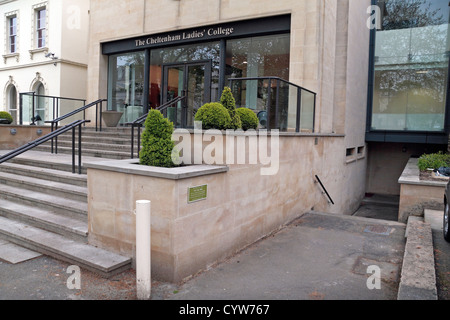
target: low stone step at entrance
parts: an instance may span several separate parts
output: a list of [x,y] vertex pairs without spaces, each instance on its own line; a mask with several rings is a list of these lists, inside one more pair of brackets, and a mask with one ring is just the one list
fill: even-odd
[[0,237],[4,238],[7,237],[8,241],[24,247],[79,266],[107,278],[131,268],[131,259],[87,244],[68,239],[60,235],[42,230],[16,221],[0,217]]
[[88,231],[87,220],[87,216],[83,219],[77,219],[58,214],[53,212],[32,206],[29,206],[19,203],[2,199],[0,207],[0,216],[22,222],[32,226],[63,235],[71,239],[80,241],[87,242]]
[[4,199],[22,203],[26,205],[37,207],[68,216],[77,218],[78,217],[87,216],[87,203],[79,201],[67,199],[49,194],[42,193],[31,191],[24,192],[24,189],[0,184],[0,199]]

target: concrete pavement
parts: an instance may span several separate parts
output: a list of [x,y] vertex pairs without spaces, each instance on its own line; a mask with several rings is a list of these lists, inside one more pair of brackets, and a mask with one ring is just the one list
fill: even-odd
[[[268,237],[249,247],[225,262],[220,263],[180,284],[161,283],[154,281],[152,285],[152,300],[330,300],[396,300],[405,245],[405,224],[382,220],[315,213],[308,213],[277,233]],[[66,272],[68,265],[44,256],[14,265],[0,261],[0,299],[41,300],[136,300],[135,287],[135,275],[133,269],[107,280],[82,269],[81,274],[81,290],[70,290],[66,285],[71,275]],[[370,273],[369,266],[376,266],[380,272],[380,287],[371,290],[367,284],[370,276],[371,283],[376,285],[375,273]]]

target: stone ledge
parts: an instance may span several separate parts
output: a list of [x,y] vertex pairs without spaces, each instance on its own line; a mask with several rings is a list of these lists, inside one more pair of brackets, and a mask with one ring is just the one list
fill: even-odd
[[83,163],[83,166],[89,169],[97,169],[122,173],[147,176],[152,177],[168,179],[173,180],[177,180],[213,174],[228,172],[228,166],[200,165],[195,165],[172,168],[165,168],[139,165],[139,159],[126,159],[124,160],[112,160],[92,161]]
[[420,171],[418,167],[418,158],[410,158],[403,172],[398,181],[399,184],[420,185],[427,186],[444,187],[448,184],[448,180],[437,181],[431,180],[420,180]]
[[434,257],[432,236],[430,224],[424,222],[415,218],[410,218],[408,221],[408,231],[400,283],[397,300],[437,300],[437,296],[436,279]]

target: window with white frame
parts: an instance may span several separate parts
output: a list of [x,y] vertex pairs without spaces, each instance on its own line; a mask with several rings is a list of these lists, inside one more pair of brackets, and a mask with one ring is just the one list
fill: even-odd
[[17,100],[17,90],[15,86],[16,85],[11,84],[8,88],[7,93],[7,98],[8,112],[12,115],[13,119],[13,124],[17,124],[18,115]]
[[36,48],[42,48],[46,46],[46,40],[47,24],[46,26],[47,20],[47,12],[46,7],[41,7],[35,10],[36,18],[36,24],[35,22],[36,30],[35,34],[36,38]]
[[17,17],[18,16],[14,15],[13,16],[9,16],[7,19],[8,27],[8,53],[16,53],[18,48],[17,47]]

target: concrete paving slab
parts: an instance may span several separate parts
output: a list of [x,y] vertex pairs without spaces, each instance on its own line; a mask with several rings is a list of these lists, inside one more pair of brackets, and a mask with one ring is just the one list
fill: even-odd
[[42,256],[42,254],[19,246],[6,241],[0,240],[0,259],[7,262],[11,264],[18,264],[38,257]]
[[[180,285],[175,294],[168,295],[167,299],[176,300],[340,300],[396,300],[405,243],[404,233],[406,228],[405,224],[374,219],[351,217],[317,213],[308,213],[276,234],[253,245],[227,261],[218,265]],[[380,272],[379,289],[369,289],[368,282],[373,273],[369,272],[370,266],[376,266]],[[380,231],[384,232],[367,232],[367,230]]]

